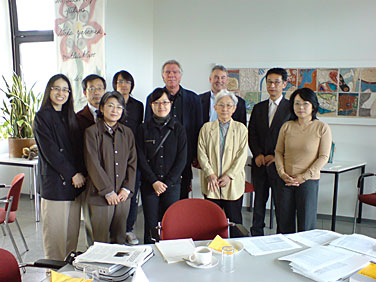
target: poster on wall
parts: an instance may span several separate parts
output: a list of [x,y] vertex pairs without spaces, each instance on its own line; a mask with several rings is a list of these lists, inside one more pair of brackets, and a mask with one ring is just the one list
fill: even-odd
[[72,85],[73,91],[75,112],[79,110],[88,103],[83,93],[81,82],[88,74],[97,74],[104,77],[105,71],[104,35],[105,5],[105,1],[87,0],[55,0],[55,27],[54,31],[57,44],[58,72],[67,75]]

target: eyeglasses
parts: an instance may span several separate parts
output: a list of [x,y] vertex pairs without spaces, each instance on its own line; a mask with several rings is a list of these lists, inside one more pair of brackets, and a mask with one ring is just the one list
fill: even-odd
[[117,84],[131,84],[132,82],[127,80],[123,80],[121,79],[117,81]]
[[58,86],[53,86],[52,85],[51,90],[59,91],[57,92],[69,93],[72,91],[70,90],[69,89],[64,87],[62,88]]
[[91,87],[89,88],[88,89],[89,92],[104,91],[105,89],[106,88],[100,87],[95,88],[97,87]]
[[294,102],[294,106],[296,107],[300,107],[303,106],[305,108],[309,107],[311,104],[310,102],[304,102],[302,103],[298,102]]
[[234,107],[234,104],[230,103],[228,104],[217,104],[218,107],[223,108],[229,108],[230,109]]
[[268,85],[272,85],[273,84],[277,86],[281,84],[283,82],[280,80],[275,81],[267,80],[266,83]]
[[110,103],[108,104],[103,105],[105,106],[111,110],[115,109],[117,111],[123,111],[124,107],[123,109],[123,106],[120,105],[116,106],[114,104]]
[[153,107],[154,106],[158,106],[161,105],[165,107],[171,103],[171,101],[162,101],[160,102],[152,102]]
[[171,73],[175,74],[173,75],[179,74],[182,72],[179,70],[169,71],[171,70],[167,70],[163,72],[167,75],[169,75]]

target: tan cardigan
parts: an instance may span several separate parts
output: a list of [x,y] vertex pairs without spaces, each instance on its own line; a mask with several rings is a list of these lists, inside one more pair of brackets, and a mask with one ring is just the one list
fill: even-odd
[[232,179],[227,186],[213,192],[208,191],[207,186],[207,176],[214,174],[218,177],[219,168],[220,152],[219,146],[220,142],[219,121],[209,122],[204,124],[200,131],[198,143],[198,158],[201,168],[199,173],[202,193],[212,199],[237,200],[244,194],[245,176],[244,168],[247,160],[247,149],[248,137],[247,128],[241,123],[231,119],[225,142],[225,146],[222,164],[222,172]]
[[278,174],[281,176],[285,173],[291,176],[295,176],[298,174],[303,174],[303,178],[307,180],[320,178],[320,169],[328,162],[332,141],[332,137],[330,127],[324,122],[318,120],[314,120],[303,130],[299,125],[298,121],[289,121],[283,124],[280,130],[278,140],[275,151],[275,161]]

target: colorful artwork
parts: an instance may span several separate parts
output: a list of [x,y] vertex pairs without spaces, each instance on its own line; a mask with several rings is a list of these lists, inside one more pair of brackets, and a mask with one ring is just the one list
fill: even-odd
[[255,105],[260,102],[260,100],[261,94],[258,92],[246,92],[244,96],[245,102],[246,100],[246,106],[247,112],[249,115],[252,111],[254,106]]
[[317,71],[318,87],[318,91],[323,92],[336,92],[338,88],[338,69],[318,69]]
[[254,92],[258,91],[258,69],[241,69],[239,70],[240,82],[240,91],[254,91]]
[[286,70],[288,74],[287,84],[285,89],[283,90],[286,92],[292,92],[296,90],[297,88],[297,69],[286,69]]
[[[376,118],[376,68],[324,68],[310,69],[306,68],[302,69],[292,67],[286,69],[288,76],[287,84],[283,92],[284,97],[289,99],[294,91],[298,88],[307,87],[316,92],[320,105],[318,115],[326,117],[359,117]],[[231,80],[230,88],[246,100],[247,106],[247,112],[250,114],[255,104],[269,98],[266,86],[266,72],[269,70],[265,68],[241,68],[229,70],[229,76]]]
[[357,93],[339,93],[338,104],[338,115],[343,116],[356,116],[357,114],[358,104],[358,100],[359,94]]
[[372,68],[373,69],[367,68],[369,69],[363,69],[361,70],[360,87],[361,88],[360,91],[363,92],[376,92],[376,69]]
[[239,90],[239,80],[240,82],[239,75],[239,69],[235,70],[228,70],[228,82],[227,89],[230,91],[238,92]]
[[337,107],[337,95],[333,93],[318,93],[317,95],[319,102],[320,106],[319,107],[319,114],[322,116],[334,116],[336,115]]
[[360,71],[359,69],[349,68],[343,68],[345,69],[340,69],[339,74],[339,87],[341,92],[358,92],[359,90],[359,75]]
[[311,89],[314,91],[318,90],[317,89],[317,69],[300,69],[298,72],[298,88],[301,88],[306,87]]
[[359,116],[364,117],[376,117],[376,93],[362,93],[360,94],[359,103]]

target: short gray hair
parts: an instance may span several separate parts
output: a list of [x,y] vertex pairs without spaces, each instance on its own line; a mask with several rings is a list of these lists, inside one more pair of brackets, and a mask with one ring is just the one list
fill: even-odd
[[234,93],[229,91],[225,89],[222,89],[215,97],[214,103],[216,106],[220,99],[221,99],[227,96],[231,98],[233,100],[234,104],[234,106],[236,106],[238,102],[238,99]]
[[166,65],[173,64],[177,65],[182,75],[183,71],[183,70],[179,62],[173,59],[166,61],[163,65],[161,69],[161,73],[163,77],[163,72]]
[[219,70],[227,73],[227,69],[222,65],[216,65],[212,68],[211,72],[212,74],[215,70]]

